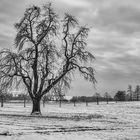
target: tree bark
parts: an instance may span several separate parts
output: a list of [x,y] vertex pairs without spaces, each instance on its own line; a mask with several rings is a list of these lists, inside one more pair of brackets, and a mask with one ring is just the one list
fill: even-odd
[[32,99],[33,106],[31,115],[41,115],[40,104],[40,99],[34,99],[36,98]]

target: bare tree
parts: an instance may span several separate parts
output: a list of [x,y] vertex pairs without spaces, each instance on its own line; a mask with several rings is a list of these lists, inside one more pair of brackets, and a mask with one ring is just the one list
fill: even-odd
[[43,106],[44,108],[47,100],[48,102],[48,97],[45,95],[44,95],[42,100],[43,102]]
[[136,97],[137,102],[139,100],[140,88],[139,84],[138,86],[137,84],[135,91]]
[[78,97],[77,96],[73,96],[71,100],[72,103],[73,101],[74,107],[76,107],[76,102],[78,101]]
[[128,90],[127,91],[130,97],[130,101],[134,100],[133,99],[133,94],[132,85],[128,85]]
[[89,61],[93,61],[94,57],[91,53],[86,50],[87,43],[86,42],[89,30],[90,29],[84,26],[80,27],[78,21],[72,16],[66,13],[63,20],[59,20],[57,15],[54,11],[50,3],[41,7],[35,6],[29,7],[25,12],[23,17],[19,22],[15,24],[17,31],[15,42],[16,50],[13,51],[9,50],[2,50],[0,53],[0,79],[4,86],[8,88],[13,84],[16,79],[18,84],[22,84],[26,87],[31,98],[33,103],[32,114],[41,114],[40,107],[40,101],[43,96],[48,93],[61,84],[61,88],[66,89],[70,88],[70,84],[73,75],[75,71],[79,71],[82,76],[87,80],[95,84],[96,81],[94,75],[94,71],[93,67],[88,67]]
[[105,95],[104,96],[106,99],[107,104],[108,104],[110,96],[107,91],[106,93],[105,91]]
[[97,105],[99,105],[99,100],[100,94],[99,93],[95,93],[95,94]]
[[54,92],[53,90],[55,100],[58,101],[59,101],[59,106],[60,108],[63,100],[64,100],[65,94],[65,93],[61,87],[62,87],[62,83],[58,83],[58,86],[54,88]]

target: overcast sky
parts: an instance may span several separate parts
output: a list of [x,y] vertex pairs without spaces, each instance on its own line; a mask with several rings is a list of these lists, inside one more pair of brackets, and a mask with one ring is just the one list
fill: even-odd
[[[91,28],[90,33],[88,39],[88,50],[92,52],[95,55],[96,59],[95,63],[93,65],[96,70],[96,78],[98,82],[96,86],[96,91],[90,83],[86,82],[76,74],[74,82],[72,84],[72,90],[67,94],[72,95],[92,95],[96,92],[104,93],[107,91],[112,94],[118,90],[127,90],[128,83],[134,86],[140,83],[140,0],[52,0],[54,6],[57,12],[62,16],[66,12],[73,14],[79,20],[81,25],[87,25]],[[14,23],[18,22],[21,17],[22,17],[25,10],[29,5],[35,4],[39,5],[43,3],[47,2],[47,0],[0,0],[0,48],[9,47],[13,47],[15,34]]]

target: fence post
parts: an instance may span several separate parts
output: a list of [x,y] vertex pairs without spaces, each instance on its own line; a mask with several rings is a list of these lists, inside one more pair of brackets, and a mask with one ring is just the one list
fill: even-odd
[[24,95],[24,107],[26,107],[26,97]]
[[96,99],[97,99],[97,105],[99,105],[99,100],[98,95]]
[[76,100],[74,100],[74,108],[76,105]]
[[86,99],[86,106],[88,106],[88,101]]
[[3,107],[3,103],[4,101],[3,96],[1,96],[1,107]]
[[61,107],[61,98],[59,101],[59,107]]

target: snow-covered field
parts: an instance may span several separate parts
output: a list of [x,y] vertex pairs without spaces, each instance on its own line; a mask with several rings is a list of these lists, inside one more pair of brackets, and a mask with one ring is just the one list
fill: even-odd
[[94,103],[89,103],[88,107],[84,104],[76,104],[76,107],[73,106],[73,104],[62,104],[61,109],[58,104],[48,103],[45,107],[41,106],[42,112],[42,116],[40,117],[30,116],[31,109],[31,105],[29,103],[25,109],[22,104],[18,103],[4,104],[4,108],[0,108],[0,140],[140,140],[140,102],[120,102],[116,103],[112,102],[107,105],[104,101],[98,105]]

